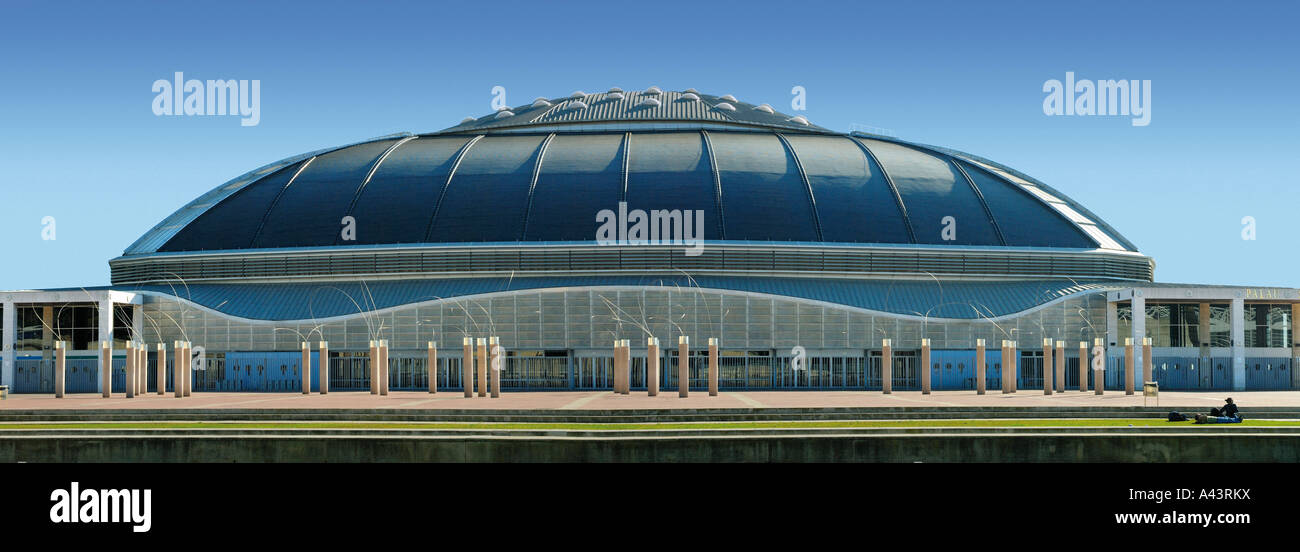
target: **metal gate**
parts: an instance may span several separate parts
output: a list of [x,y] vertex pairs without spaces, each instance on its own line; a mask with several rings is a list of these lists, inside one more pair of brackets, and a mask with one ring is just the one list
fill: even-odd
[[[15,361],[14,393],[54,393],[54,360],[28,359],[20,359]],[[99,360],[94,358],[68,358],[66,364],[65,393],[97,393],[99,377]]]
[[329,377],[329,387],[331,391],[368,390],[370,386],[369,359],[367,354],[349,353],[331,353]]
[[[200,391],[285,392],[302,391],[301,352],[233,352],[224,354],[224,358],[209,358],[206,370],[194,370],[193,390]],[[310,386],[313,391],[319,391],[318,364],[319,353],[313,352],[310,359]]]
[[1161,390],[1198,390],[1202,388],[1202,382],[1201,373],[1205,370],[1200,357],[1172,356],[1152,356],[1152,379],[1158,383]]
[[[919,356],[917,351],[896,351],[892,351],[891,386],[893,390],[919,390]],[[883,390],[881,365],[882,361],[882,351],[874,350],[870,352],[867,369],[865,390]]]
[[1032,389],[1043,389],[1043,376],[1044,360],[1042,351],[1019,351],[1019,370],[1017,380],[1017,390]]
[[1291,380],[1291,363],[1289,358],[1245,358],[1246,390],[1288,390],[1292,389]]
[[[518,390],[541,389],[567,389],[570,385],[568,356],[550,356],[534,353],[523,355],[515,355],[508,352],[502,363],[502,372],[500,376],[501,388]],[[636,387],[637,360],[640,360],[640,386],[644,387],[645,366],[643,357],[639,359],[632,357],[633,386]]]

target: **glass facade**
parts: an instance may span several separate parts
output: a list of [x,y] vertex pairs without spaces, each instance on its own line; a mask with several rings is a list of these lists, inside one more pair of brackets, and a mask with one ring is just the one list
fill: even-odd
[[1246,303],[1244,307],[1244,341],[1246,347],[1291,347],[1291,334],[1293,322],[1291,318],[1291,304],[1256,304]]
[[1210,306],[1210,347],[1232,347],[1232,335],[1231,328],[1232,322],[1231,309],[1231,305],[1227,303],[1212,303]]
[[[1147,303],[1145,321],[1147,336],[1152,337],[1154,347],[1198,347],[1204,344],[1216,348],[1232,347],[1232,311],[1230,303],[1209,303],[1209,336],[1200,335],[1199,319],[1200,312],[1198,303]],[[1246,303],[1243,307],[1243,346],[1254,348],[1286,348],[1292,345],[1293,325],[1291,304],[1264,304]],[[1117,308],[1118,319],[1117,334],[1121,340],[1132,333],[1132,313],[1130,304],[1120,304]],[[1208,343],[1203,341],[1208,337]]]
[[723,349],[785,351],[800,345],[809,350],[878,349],[881,338],[891,338],[898,350],[919,348],[921,337],[931,338],[934,349],[973,349],[977,338],[995,344],[1006,338],[1034,344],[1046,336],[1074,343],[1105,336],[1105,297],[1100,293],[1079,296],[1016,316],[991,320],[956,320],[896,317],[774,297],[684,289],[675,292],[658,289],[602,289],[522,292],[444,301],[343,320],[281,323],[237,320],[165,299],[147,297],[144,310],[144,338],[150,342],[191,341],[212,351],[297,351],[303,339],[329,341],[333,351],[364,351],[371,339],[389,339],[393,350],[423,350],[429,340],[458,347],[462,337],[499,336],[507,350],[604,350],[617,338],[643,344],[647,336],[659,337],[662,343],[676,345],[678,335],[688,335],[697,346],[710,337],[719,337]]
[[[20,305],[16,307],[15,350],[28,352],[53,350],[55,341],[67,341],[71,350],[95,350],[99,347],[98,316],[98,304],[61,304],[57,305]],[[126,341],[134,338],[131,322],[131,307],[119,307],[114,309],[113,347],[117,349],[124,348]]]
[[1155,347],[1199,347],[1201,342],[1199,334],[1199,303],[1148,303],[1145,308],[1146,312],[1145,324],[1147,335],[1151,337]]

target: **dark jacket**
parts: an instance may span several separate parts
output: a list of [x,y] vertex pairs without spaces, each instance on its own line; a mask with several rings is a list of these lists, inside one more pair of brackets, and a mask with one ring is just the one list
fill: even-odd
[[1222,416],[1235,418],[1238,417],[1238,409],[1236,403],[1227,403],[1220,411],[1220,415]]

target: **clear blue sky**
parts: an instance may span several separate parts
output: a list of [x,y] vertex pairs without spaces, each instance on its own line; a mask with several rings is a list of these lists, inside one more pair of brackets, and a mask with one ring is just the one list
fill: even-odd
[[[356,2],[86,3],[4,1],[0,28],[0,235],[5,236],[0,290],[107,284],[107,262],[160,220],[196,196],[250,169],[291,155],[399,131],[434,131],[490,111],[492,86],[505,86],[510,104],[609,87],[695,89],[789,110],[791,86],[805,86],[810,121],[840,131],[855,123],[892,129],[899,137],[973,152],[1007,164],[1052,184],[1106,219],[1157,261],[1156,279],[1168,282],[1300,286],[1300,194],[1297,190],[1300,63],[1296,3],[1018,2],[987,6],[982,2],[748,2]],[[247,128],[232,117],[156,117],[151,84],[178,71],[197,79],[260,79],[261,123]],[[1151,124],[1135,128],[1126,117],[1045,117],[1043,81],[1064,78],[1068,70],[1079,78],[1152,80]],[[42,241],[41,218],[56,216],[57,241]],[[1243,216],[1256,217],[1257,241],[1241,240]]]

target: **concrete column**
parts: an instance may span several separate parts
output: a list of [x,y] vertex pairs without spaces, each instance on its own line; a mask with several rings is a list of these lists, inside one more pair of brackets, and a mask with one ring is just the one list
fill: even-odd
[[625,339],[620,342],[623,360],[622,365],[622,394],[630,394],[631,359],[630,340]]
[[428,394],[437,394],[438,361],[437,363],[437,343],[430,340],[427,344],[427,357],[426,362],[428,378]]
[[181,341],[175,341],[173,344],[173,357],[174,357],[172,369],[173,375],[173,388],[174,398],[182,398],[184,395],[184,387],[182,383],[183,375],[182,367],[185,363],[184,348]]
[[310,395],[311,354],[309,342],[305,341],[301,343],[301,367],[300,372],[301,380],[302,394],[306,395]]
[[183,378],[183,397],[188,397],[192,395],[193,376],[193,368],[192,343],[186,340],[183,344],[184,352],[182,364]]
[[477,354],[478,358],[477,375],[478,397],[487,397],[487,338],[478,338],[477,343],[478,349]]
[[679,336],[678,353],[678,360],[679,398],[687,398],[689,394],[689,336]]
[[147,356],[141,354],[145,352],[145,344],[142,342],[134,342],[131,351],[135,361],[134,377],[128,378],[133,382],[135,394],[137,397],[147,393],[147,388],[144,384],[147,371]]
[[1143,363],[1143,369],[1141,373],[1145,378],[1141,383],[1148,381],[1154,381],[1153,372],[1152,345],[1153,339],[1147,336],[1143,341],[1141,358]]
[[500,375],[504,365],[503,351],[501,350],[499,337],[491,337],[489,340],[489,346],[491,377],[491,383],[490,390],[492,398],[500,398]]
[[1118,304],[1115,302],[1107,302],[1106,307],[1107,332],[1106,339],[1106,343],[1113,347],[1119,345],[1118,326]]
[[1053,340],[1049,338],[1043,338],[1043,345],[1042,373],[1043,391],[1044,395],[1053,395],[1054,383],[1053,378],[1054,374],[1053,363]]
[[137,397],[146,393],[145,387],[141,384],[143,380],[142,376],[146,373],[147,369],[146,359],[142,358],[140,353],[144,351],[144,343],[133,341],[130,353],[134,360],[134,370],[133,377],[128,378],[134,388],[134,395]]
[[327,394],[329,389],[329,373],[330,369],[329,354],[329,343],[326,341],[319,341],[319,348],[318,358],[319,370],[319,393],[323,395]]
[[658,339],[654,337],[647,338],[647,386],[648,396],[657,396],[659,391],[659,379],[660,357],[659,343]]
[[166,392],[165,388],[167,369],[167,354],[165,344],[159,343],[156,347],[156,354],[157,358],[156,367],[156,395],[163,396]]
[[931,380],[932,376],[931,359],[931,343],[929,338],[924,338],[920,341],[922,346],[921,353],[921,387],[922,393],[927,395],[931,393]]
[[1092,359],[1092,365],[1094,381],[1094,391],[1096,395],[1103,395],[1105,386],[1105,365],[1106,357],[1102,338],[1095,338]]
[[380,340],[378,344],[379,348],[380,391],[380,395],[387,396],[389,391],[390,372],[389,353],[389,345],[387,340]]
[[1136,355],[1134,373],[1134,379],[1139,386],[1145,377],[1141,369],[1146,365],[1141,356],[1142,352],[1140,346],[1146,336],[1145,323],[1146,319],[1145,312],[1145,299],[1135,291],[1132,301],[1132,336],[1135,347],[1134,354]]
[[101,393],[103,398],[111,398],[111,392],[112,352],[111,341],[100,341],[100,375],[99,382]]
[[1198,318],[1199,356],[1203,359],[1211,357],[1211,349],[1210,302],[1200,302],[1198,306]]
[[885,394],[892,394],[892,339],[882,339],[882,346],[881,368],[882,386],[882,392]]
[[126,398],[130,399],[135,397],[136,393],[136,365],[137,357],[133,341],[127,341],[125,352],[125,382],[124,390]]
[[1292,355],[1293,359],[1292,368],[1292,389],[1300,389],[1300,332],[1297,332],[1297,325],[1300,320],[1300,303],[1292,303],[1291,318],[1289,322],[1289,327],[1292,338]]
[[1010,340],[1002,340],[1001,347],[1001,361],[1002,367],[1001,371],[1002,393],[1007,394],[1011,392],[1008,382],[1011,371],[1010,362]]
[[379,381],[380,377],[379,372],[379,355],[377,341],[370,339],[369,344],[370,381],[369,390],[371,395],[379,395]]
[[1056,343],[1056,358],[1054,363],[1055,373],[1056,391],[1063,394],[1066,390],[1066,367],[1065,342],[1059,339]]
[[1231,303],[1231,319],[1233,387],[1235,391],[1245,391],[1244,322],[1244,301],[1240,299],[1233,299]]
[[623,342],[625,362],[624,394],[630,394],[631,380],[631,340],[626,338]]
[[622,371],[622,341],[616,338],[613,343],[612,355],[612,394],[621,394],[622,390],[621,383]]
[[139,382],[138,387],[138,393],[141,395],[147,395],[148,373],[147,374],[148,360],[148,346],[145,342],[140,342],[137,351],[139,357],[137,377]]
[[149,346],[143,341],[144,319],[142,305],[133,305],[131,308],[133,333],[138,338],[137,354],[139,357],[137,375],[138,386],[137,389],[137,394],[141,396],[147,395],[148,391],[147,387],[148,383],[148,356]]
[[1015,340],[1009,341],[1010,365],[1004,364],[1004,375],[1009,367],[1009,373],[1008,386],[1010,393],[1017,393],[1019,367],[1018,342]]
[[984,339],[976,339],[976,385],[977,395],[982,395],[986,394],[986,343]]
[[1135,391],[1135,362],[1133,337],[1125,337],[1125,367],[1126,371],[1125,380],[1125,395],[1133,395]]
[[0,356],[2,367],[0,371],[0,385],[5,385],[12,389],[15,383],[15,371],[16,353],[15,349],[16,333],[16,307],[12,301],[4,301],[0,306],[0,349]]
[[464,398],[473,398],[474,363],[473,348],[473,339],[465,336],[462,343],[463,348],[462,369],[462,379]]
[[1088,384],[1087,371],[1090,364],[1086,341],[1080,341],[1078,351],[1078,359],[1079,391],[1084,392],[1088,391]]
[[[97,330],[102,349],[106,341],[111,352],[113,337],[113,305],[111,299],[104,299],[97,302],[98,325]],[[111,396],[111,355],[108,362],[101,363],[101,376],[98,383],[101,387],[100,391],[106,397]]]
[[56,398],[63,398],[65,393],[66,363],[66,342],[60,341],[54,344],[55,348],[55,363],[54,390]]
[[719,355],[718,342],[717,338],[709,338],[708,345],[708,353],[709,357],[708,364],[708,374],[709,396],[717,396],[719,385]]

